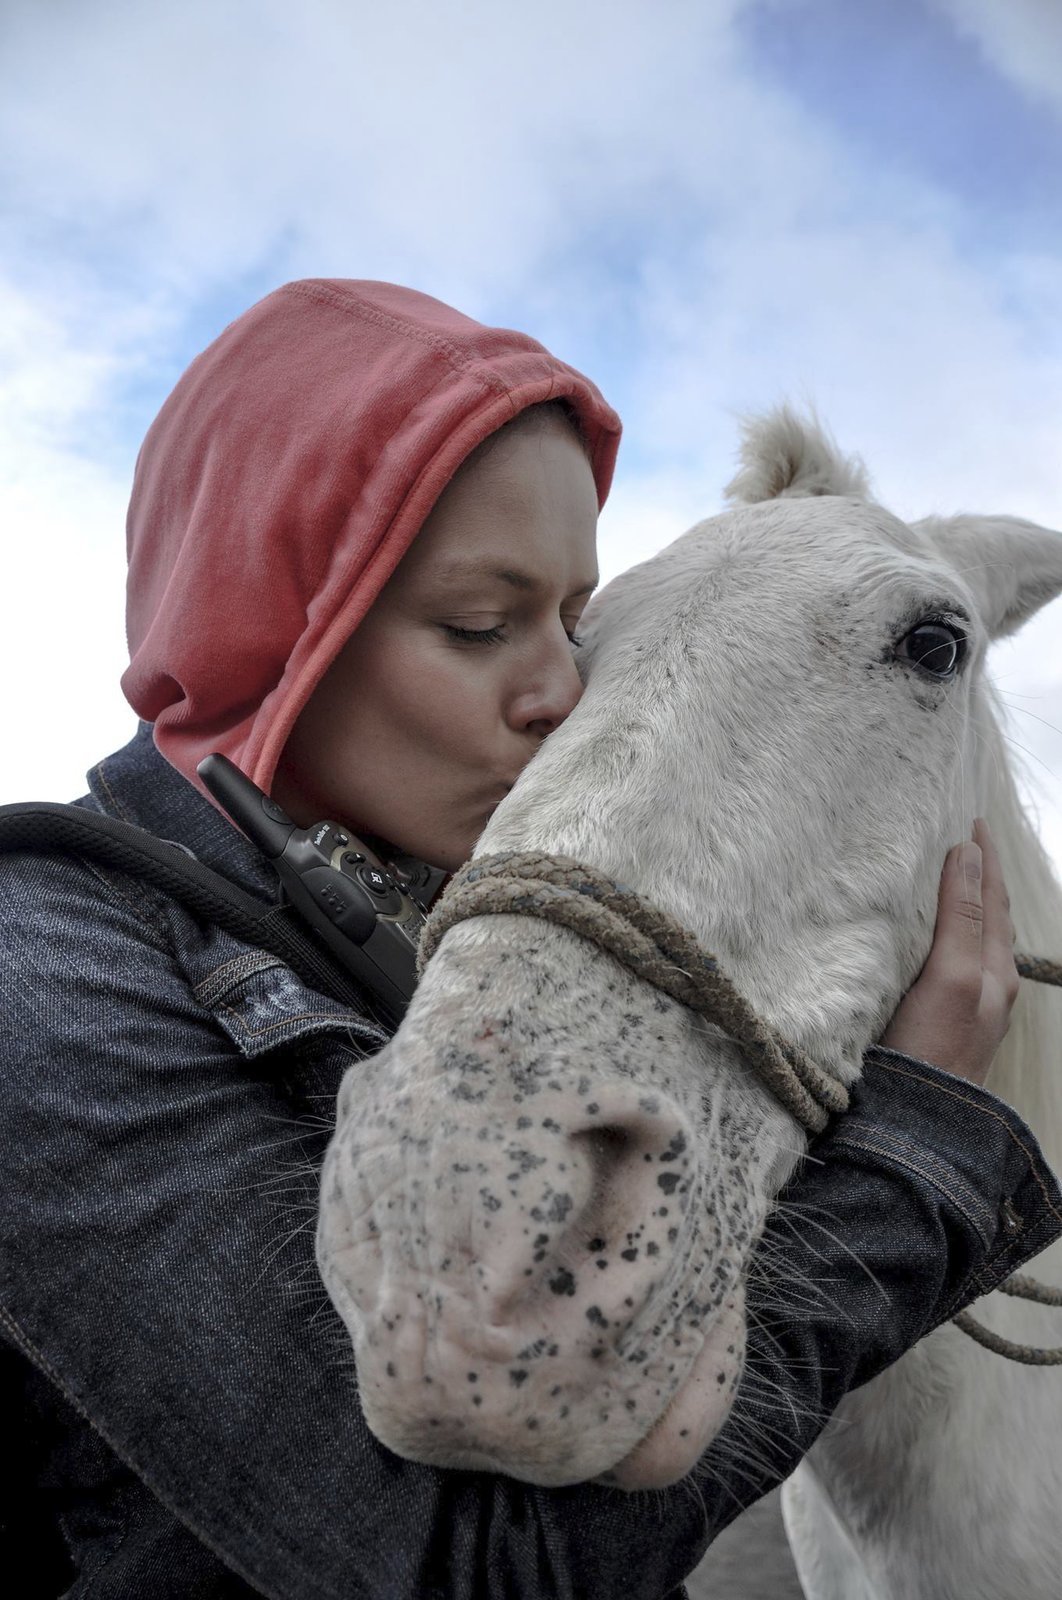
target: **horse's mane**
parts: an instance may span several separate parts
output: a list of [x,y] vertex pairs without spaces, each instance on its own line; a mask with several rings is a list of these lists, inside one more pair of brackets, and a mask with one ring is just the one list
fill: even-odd
[[[1022,802],[1015,779],[1016,759],[1006,747],[1006,707],[995,687],[985,679],[971,709],[977,737],[977,787],[1001,857],[1020,951],[1062,960],[1062,883]],[[1011,1025],[991,1071],[988,1087],[1020,1112],[1035,1132],[1051,1165],[1057,1170],[1062,1161],[1062,991],[1026,980],[1012,1015]]]

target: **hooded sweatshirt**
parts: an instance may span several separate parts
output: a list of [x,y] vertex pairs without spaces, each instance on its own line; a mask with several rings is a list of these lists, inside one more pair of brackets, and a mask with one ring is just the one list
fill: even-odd
[[147,435],[137,465],[128,519],[127,629],[131,660],[121,684],[135,712],[154,726],[157,747],[197,787],[196,765],[209,751],[221,751],[266,791],[298,713],[399,562],[448,481],[476,445],[526,408],[548,400],[567,399],[583,431],[601,505],[612,480],[620,422],[592,383],[528,336],[479,324],[427,295],[391,284],[355,280],[303,280],[277,289],[228,326],[182,376]]

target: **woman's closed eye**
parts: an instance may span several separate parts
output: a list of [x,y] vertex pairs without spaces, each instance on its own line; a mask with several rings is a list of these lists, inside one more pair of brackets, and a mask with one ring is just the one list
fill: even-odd
[[449,624],[440,624],[444,632],[451,638],[467,642],[489,644],[500,642],[505,638],[504,625],[496,625],[486,629],[476,630]]
[[[504,641],[506,637],[504,625],[496,625],[489,628],[477,630],[446,623],[440,625],[448,637],[461,641],[488,645]],[[565,630],[567,638],[573,647],[578,648],[583,641],[566,625]]]

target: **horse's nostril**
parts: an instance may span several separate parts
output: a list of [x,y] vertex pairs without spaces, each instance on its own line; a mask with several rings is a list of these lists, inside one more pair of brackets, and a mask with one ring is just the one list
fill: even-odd
[[593,1172],[595,1190],[600,1198],[603,1187],[613,1185],[622,1174],[629,1171],[638,1154],[641,1142],[636,1131],[617,1123],[606,1123],[576,1130],[571,1136],[573,1145],[584,1152]]
[[570,1128],[570,1137],[577,1142],[585,1143],[599,1157],[619,1161],[641,1158],[669,1160],[686,1151],[687,1146],[681,1118],[673,1109],[655,1101],[647,1106],[629,1106],[625,1104],[602,1104],[599,1115],[595,1105],[592,1115],[580,1117],[576,1126]]
[[660,1104],[627,1106],[614,1104],[601,1106],[601,1121],[595,1116],[570,1132],[572,1147],[582,1151],[591,1169],[593,1189],[588,1209],[593,1215],[595,1232],[615,1238],[620,1218],[627,1229],[643,1223],[688,1176],[689,1142],[683,1121],[674,1108]]
[[575,1137],[588,1143],[594,1152],[604,1157],[619,1157],[632,1148],[634,1142],[630,1129],[617,1125],[604,1125],[578,1131]]

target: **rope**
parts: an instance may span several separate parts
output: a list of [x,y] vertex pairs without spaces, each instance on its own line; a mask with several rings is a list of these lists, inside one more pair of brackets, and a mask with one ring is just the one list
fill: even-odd
[[1000,1286],[1001,1292],[1052,1307],[1062,1307],[1062,1289],[1042,1284],[1022,1274],[1013,1274]]
[[[675,919],[628,888],[570,858],[533,852],[503,852],[473,860],[458,872],[434,907],[422,934],[417,959],[418,977],[446,932],[462,920],[488,914],[525,914],[558,923],[605,949],[634,973],[723,1029],[782,1105],[812,1134],[823,1130],[830,1115],[848,1110],[849,1097],[844,1085],[756,1014],[719,967],[716,959]],[[987,1329],[964,1310],[952,1319],[956,1326],[989,1350],[1028,1365],[1062,1365],[1062,1348],[1044,1349],[1014,1343]],[[1003,1293],[1062,1308],[1062,1292],[1015,1273],[999,1287]],[[1021,977],[1062,987],[1062,963],[1018,953],[1013,957]]]
[[[957,1314],[952,1320],[964,1333],[995,1353],[1024,1364],[1044,1366],[1062,1365],[1062,1347],[1044,1348],[1015,1343],[989,1329],[972,1317],[966,1310]],[[1042,1284],[1023,1274],[1014,1274],[998,1287],[1002,1293],[1057,1308],[1062,1308],[1062,1289]]]
[[[1062,1347],[1042,1348],[1017,1343],[1002,1337],[980,1323],[965,1310],[952,1317],[953,1323],[964,1333],[990,1351],[1022,1364],[1041,1366],[1053,1366],[1062,1365]],[[1005,1292],[1009,1292],[1006,1284],[999,1286]]]
[[434,909],[419,943],[418,967],[422,969],[446,931],[464,919],[485,914],[526,914],[562,924],[614,955],[628,969],[725,1030],[785,1108],[813,1133],[823,1130],[830,1114],[846,1110],[849,1102],[845,1086],[759,1018],[699,942],[671,916],[604,875],[569,858],[527,853],[508,852],[476,859],[461,870]]

